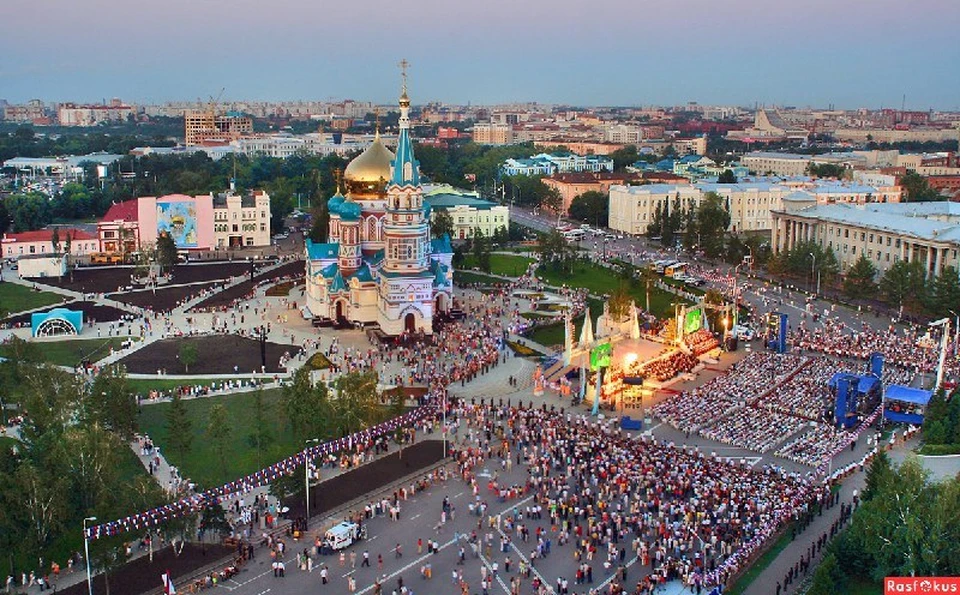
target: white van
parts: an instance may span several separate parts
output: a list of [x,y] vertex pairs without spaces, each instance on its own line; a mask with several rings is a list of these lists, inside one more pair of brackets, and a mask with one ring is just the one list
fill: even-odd
[[367,530],[356,523],[344,521],[334,526],[327,530],[324,536],[324,542],[327,547],[334,551],[346,548],[355,542],[365,537]]

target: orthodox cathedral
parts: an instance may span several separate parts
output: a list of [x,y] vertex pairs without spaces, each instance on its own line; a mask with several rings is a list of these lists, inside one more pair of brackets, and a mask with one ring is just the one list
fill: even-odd
[[306,305],[313,317],[321,321],[342,321],[378,324],[384,334],[394,336],[407,332],[433,333],[433,314],[448,312],[453,304],[452,263],[453,252],[449,236],[430,240],[430,206],[424,202],[418,167],[410,137],[410,104],[404,72],[400,99],[399,137],[395,156],[383,144],[378,133],[372,145],[350,162],[343,173],[346,195],[342,195],[340,186],[327,203],[330,216],[327,243],[305,241],[306,263]]

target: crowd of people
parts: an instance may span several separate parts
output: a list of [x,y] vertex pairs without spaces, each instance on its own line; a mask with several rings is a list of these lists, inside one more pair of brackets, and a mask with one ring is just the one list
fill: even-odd
[[[814,328],[801,323],[788,336],[788,343],[800,350],[821,353],[836,357],[854,358],[865,360],[875,351],[884,355],[886,363],[921,372],[929,372],[937,368],[940,352],[938,342],[925,339],[926,330],[919,327],[912,327],[902,330],[892,325],[881,331],[875,330],[864,324],[860,330],[849,333],[841,322],[833,320],[825,320],[821,326]],[[947,375],[960,375],[960,359],[947,357],[946,370]],[[948,346],[948,352],[956,352]]]
[[791,354],[780,355],[767,352],[754,352],[729,368],[727,372],[718,376],[699,387],[663,400],[653,408],[653,414],[674,427],[685,432],[696,432],[705,426],[745,406],[748,402],[756,399],[799,368],[805,362],[804,358]]
[[[556,533],[537,531],[537,540],[523,545],[532,549],[531,557],[550,549],[549,540],[557,539],[552,548],[570,548],[578,562],[576,581],[595,572],[606,578],[616,573],[615,585],[627,582],[624,562],[627,552],[640,563],[641,573],[637,578],[637,592],[648,592],[670,580],[680,580],[690,586],[708,586],[724,582],[762,542],[794,515],[795,511],[821,492],[805,483],[800,476],[767,468],[757,471],[647,439],[635,440],[584,416],[533,407],[498,406],[462,402],[454,410],[454,417],[463,424],[456,454],[461,474],[478,495],[480,479],[473,474],[488,461],[505,466],[508,460],[527,465],[528,473],[524,493],[533,495],[536,504]],[[506,539],[511,539],[506,519],[497,517],[489,521]],[[531,533],[538,521],[530,518],[523,523]]]
[[[855,440],[855,434],[834,427],[833,397],[827,383],[836,372],[847,367],[844,363],[821,357],[810,358],[794,354],[777,354],[766,352],[754,352],[730,368],[727,372],[697,388],[666,399],[653,408],[653,414],[679,430],[689,433],[694,432],[708,439],[762,453],[779,446],[772,454],[802,464],[817,467]],[[901,382],[908,379],[910,372],[895,366],[887,366],[884,371],[884,382]],[[812,422],[818,424],[809,431],[796,435]]]
[[653,359],[638,365],[629,371],[636,376],[641,376],[657,382],[663,382],[684,373],[690,372],[700,363],[696,356],[677,350],[668,352],[665,356]]

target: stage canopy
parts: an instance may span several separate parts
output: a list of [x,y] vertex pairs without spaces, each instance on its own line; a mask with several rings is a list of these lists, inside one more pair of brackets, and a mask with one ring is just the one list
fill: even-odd
[[867,394],[876,387],[879,382],[877,378],[871,375],[862,375],[845,372],[837,372],[830,378],[828,385],[831,389],[836,389],[839,378],[846,376],[856,376],[858,380],[857,388],[857,392],[861,394]]
[[884,398],[890,400],[921,405],[927,405],[932,396],[932,391],[914,388],[898,385],[892,385],[887,388]]

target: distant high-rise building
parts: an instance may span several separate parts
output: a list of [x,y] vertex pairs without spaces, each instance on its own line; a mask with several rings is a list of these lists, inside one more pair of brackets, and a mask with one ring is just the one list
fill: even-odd
[[213,109],[200,111],[185,112],[185,146],[193,146],[211,143],[228,143],[238,139],[242,136],[252,134],[253,130],[253,123],[252,118],[236,113],[230,113],[223,115],[217,115]]
[[498,123],[476,123],[473,128],[473,142],[480,144],[501,145],[508,144],[512,144],[514,140],[512,127],[510,124]]

